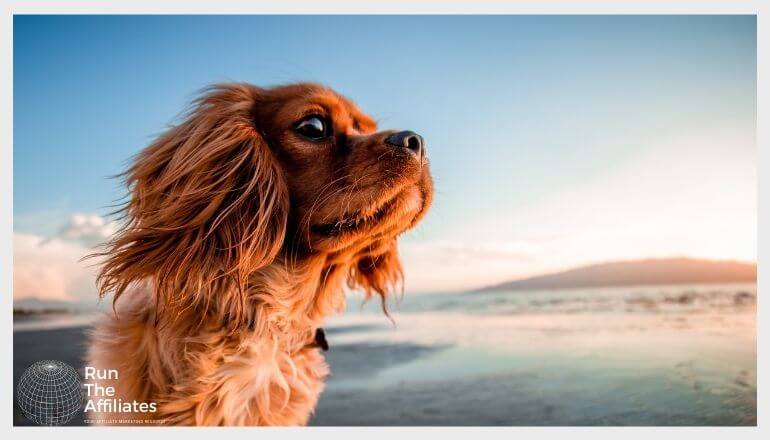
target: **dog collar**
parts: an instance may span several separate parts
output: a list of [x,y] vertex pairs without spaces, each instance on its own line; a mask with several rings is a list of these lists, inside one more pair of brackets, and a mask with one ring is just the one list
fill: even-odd
[[328,343],[326,339],[324,330],[322,328],[318,328],[315,333],[315,339],[314,337],[315,345],[320,348],[324,351],[328,351],[329,347]]

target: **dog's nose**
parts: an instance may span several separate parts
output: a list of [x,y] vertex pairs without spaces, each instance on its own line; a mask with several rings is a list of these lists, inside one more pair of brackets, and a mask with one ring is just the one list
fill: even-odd
[[405,148],[413,152],[419,156],[421,155],[424,148],[424,139],[419,135],[412,131],[407,130],[394,133],[386,138],[385,142],[390,145],[401,148]]

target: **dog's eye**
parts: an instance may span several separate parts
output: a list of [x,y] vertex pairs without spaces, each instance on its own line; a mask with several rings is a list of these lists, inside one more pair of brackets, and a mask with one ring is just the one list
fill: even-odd
[[301,120],[295,127],[295,131],[306,138],[313,140],[320,140],[328,136],[328,125],[321,116],[315,115],[311,115]]

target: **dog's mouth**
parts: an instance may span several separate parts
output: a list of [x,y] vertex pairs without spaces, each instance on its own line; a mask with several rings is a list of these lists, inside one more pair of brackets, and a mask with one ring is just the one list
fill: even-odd
[[311,226],[312,231],[319,235],[327,237],[333,237],[348,233],[366,229],[380,222],[392,209],[396,203],[397,197],[393,197],[372,213],[368,215],[363,215],[360,210],[344,216],[335,222],[329,223],[316,224]]

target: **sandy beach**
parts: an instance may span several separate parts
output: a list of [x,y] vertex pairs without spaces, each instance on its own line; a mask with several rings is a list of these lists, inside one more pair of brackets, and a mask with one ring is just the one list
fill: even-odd
[[[331,347],[326,356],[333,371],[310,425],[381,426],[407,425],[536,426],[584,425],[707,425],[756,425],[756,381],[755,286],[670,287],[520,294],[448,295],[406,298],[395,315],[395,326],[375,310],[376,303],[363,309],[353,306],[348,313],[331,321],[326,333]],[[26,366],[41,359],[59,359],[81,369],[85,326],[62,329],[24,330],[14,332],[14,384]],[[15,408],[14,424],[29,425]],[[71,421],[73,425],[83,424],[82,418]]]

